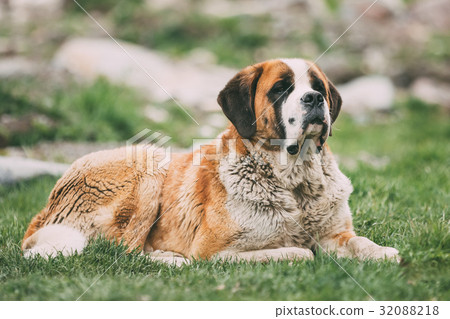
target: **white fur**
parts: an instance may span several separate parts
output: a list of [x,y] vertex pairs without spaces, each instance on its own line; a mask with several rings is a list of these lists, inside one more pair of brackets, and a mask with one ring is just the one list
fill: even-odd
[[397,249],[390,247],[386,247],[380,246],[368,239],[360,236],[355,237],[351,238],[344,245],[340,246],[337,241],[331,238],[323,238],[320,242],[321,247],[327,251],[331,251],[335,252],[338,257],[346,257],[357,258],[361,260],[370,259],[380,260],[381,259],[390,259],[395,261],[400,262],[401,258]]
[[[252,156],[236,158],[225,157],[219,164],[219,175],[228,194],[226,206],[231,217],[241,228],[241,234],[226,251],[220,253],[218,257],[232,257],[232,259],[263,260],[271,256],[275,259],[291,259],[281,257],[279,249],[286,247],[300,247],[305,250],[320,246],[329,252],[337,252],[339,257],[355,257],[361,259],[379,259],[386,258],[399,261],[398,250],[388,247],[382,247],[363,237],[354,237],[346,244],[340,247],[334,235],[347,231],[352,231],[351,222],[351,214],[348,202],[352,189],[350,181],[339,169],[331,154],[325,149],[319,154],[312,154],[309,163],[300,164],[293,158],[289,158],[287,165],[280,165],[276,158],[277,152],[251,152]],[[304,258],[308,258],[308,253],[297,252]]]
[[76,253],[81,253],[87,242],[87,238],[80,232],[74,228],[58,224],[51,224],[40,229],[31,236],[25,240],[24,246],[27,247],[24,251],[24,257],[28,258],[36,255],[40,255],[45,258],[54,257],[60,252],[62,255],[67,256]]
[[189,264],[192,262],[190,260],[186,258],[182,255],[174,252],[169,251],[155,250],[157,251],[144,252],[143,255],[144,255],[150,259],[151,261],[164,263],[169,265],[173,265],[177,267],[187,264]]
[[[339,170],[332,156],[324,150],[322,164],[317,157],[307,165],[296,163],[296,158],[291,158],[287,165],[279,165],[276,157],[278,152],[254,152],[252,156],[248,156],[235,159],[225,158],[221,161],[219,168],[219,175],[228,193],[228,198],[226,206],[232,218],[242,229],[242,234],[234,243],[232,249],[243,250],[252,250],[285,247],[304,247],[311,248],[314,244],[311,236],[319,235],[324,236],[329,232],[345,231],[345,222],[352,218],[347,203],[352,188],[350,182]],[[298,190],[299,185],[308,185],[306,189]]]
[[[287,141],[286,146],[298,143],[302,144],[305,132],[302,129],[303,118],[305,113],[301,104],[300,100],[305,93],[313,91],[310,84],[308,72],[309,68],[308,64],[303,59],[281,59],[281,61],[288,65],[294,73],[294,90],[289,95],[282,107],[281,114],[285,129]],[[330,123],[330,117],[329,112],[325,112],[325,119],[327,123]],[[328,105],[326,101],[324,101],[324,106],[327,111],[328,109]],[[288,123],[291,118],[295,119],[295,123]]]
[[348,250],[352,253],[352,257],[356,257],[361,260],[368,259],[391,259],[400,262],[400,258],[398,250],[394,248],[390,247],[383,247],[376,244],[368,239],[364,237],[357,236],[350,239],[347,244]]

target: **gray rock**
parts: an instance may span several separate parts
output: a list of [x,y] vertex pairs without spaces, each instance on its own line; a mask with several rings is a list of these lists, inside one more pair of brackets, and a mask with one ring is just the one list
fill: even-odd
[[0,156],[0,184],[4,184],[16,182],[24,179],[28,179],[34,177],[42,175],[48,175],[59,176],[63,174],[67,169],[70,165],[49,162],[45,162],[32,159],[17,157],[8,157]]
[[389,78],[381,76],[364,76],[351,81],[343,85],[337,87],[343,99],[342,111],[357,116],[363,115],[366,113],[377,111],[386,111],[392,108],[395,96],[395,88],[392,82]]
[[[182,12],[190,9],[191,11],[195,6],[195,9],[203,14],[220,17],[230,17],[240,15],[256,15],[273,14],[274,12],[289,13],[289,9],[293,6],[306,3],[308,0],[283,0],[279,1],[265,0],[243,0],[239,1],[221,0],[212,0],[199,2],[200,5],[196,4],[195,1],[165,0],[147,0],[146,3],[150,8],[158,10],[174,10]],[[313,4],[322,1],[309,1]]]
[[0,78],[5,78],[13,76],[26,75],[31,75],[35,74],[38,70],[38,66],[31,61],[21,57],[10,57],[8,58],[0,59]]
[[205,1],[203,5],[199,9],[205,14],[207,14],[222,17],[228,17],[240,15],[254,15],[273,14],[275,11],[284,12],[288,11],[290,7],[300,2],[305,2],[302,0],[285,0],[281,1],[261,0],[226,1],[220,0],[213,0],[211,1]]
[[9,0],[10,12],[10,16],[13,23],[17,25],[21,25],[26,24],[30,22],[35,22],[39,19],[53,19],[57,17],[61,14],[64,3],[64,0]]
[[219,92],[236,72],[235,70],[210,64],[195,64],[187,60],[173,60],[159,53],[140,46],[122,42],[118,44],[108,38],[78,38],[69,41],[62,46],[56,54],[53,61],[57,68],[66,70],[74,74],[82,80],[93,80],[99,76],[104,76],[114,83],[124,84],[140,90],[152,100],[158,102],[164,102],[174,97],[182,106],[198,108],[202,110],[219,110],[216,99]]
[[433,104],[437,104],[450,110],[450,86],[448,83],[440,82],[430,78],[419,78],[415,80],[411,88],[412,95],[426,102]]
[[411,17],[414,19],[419,21],[424,24],[432,26],[442,32],[447,32],[450,28],[450,21],[449,17],[450,7],[450,2],[447,0],[428,0],[426,1],[419,1],[415,2],[411,12]]
[[126,146],[125,142],[107,142],[103,143],[81,142],[67,142],[60,141],[58,142],[42,142],[35,145],[24,148],[25,147],[8,147],[4,149],[6,155],[10,157],[22,157],[31,158],[47,162],[71,163],[77,159],[87,154],[98,151],[108,149],[113,149],[119,147]]
[[211,114],[207,116],[205,123],[207,123],[211,126],[215,128],[217,128],[224,129],[228,122],[226,118],[223,114],[222,112],[214,112],[216,113],[211,113]]
[[218,129],[213,127],[209,125],[201,125],[198,130],[198,134],[201,138],[208,139],[212,139],[216,137],[218,133]]
[[150,105],[149,105],[145,108],[144,113],[144,115],[149,119],[156,123],[161,123],[165,122],[169,119],[170,115],[168,111],[162,108],[160,108]]

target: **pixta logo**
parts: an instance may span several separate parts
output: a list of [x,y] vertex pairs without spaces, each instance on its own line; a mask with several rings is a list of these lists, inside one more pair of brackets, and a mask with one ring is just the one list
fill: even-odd
[[155,169],[159,169],[168,164],[171,160],[171,146],[165,147],[163,146],[172,138],[157,132],[153,132],[149,129],[145,129],[126,141],[126,162],[128,167],[132,167],[141,172],[152,173]]
[[211,161],[225,160],[231,163],[235,161],[238,155],[237,150],[237,144],[240,143],[245,147],[252,156],[264,152],[263,145],[268,145],[273,147],[272,160],[281,166],[303,165],[304,162],[320,161],[322,165],[321,147],[320,150],[312,139],[306,139],[297,149],[297,154],[292,155],[286,150],[287,146],[298,145],[298,141],[294,139],[259,139],[253,142],[247,139],[232,139],[222,140],[220,137],[215,139],[194,139],[192,148],[193,154],[193,166],[200,166],[202,158]]

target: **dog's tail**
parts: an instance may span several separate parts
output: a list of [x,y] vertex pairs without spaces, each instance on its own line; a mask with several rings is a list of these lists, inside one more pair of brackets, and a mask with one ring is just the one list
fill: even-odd
[[59,224],[53,224],[42,227],[24,240],[22,246],[24,257],[28,258],[36,255],[40,255],[45,258],[56,256],[59,252],[66,256],[76,253],[81,253],[88,241],[85,235],[84,235],[79,231],[71,227]]

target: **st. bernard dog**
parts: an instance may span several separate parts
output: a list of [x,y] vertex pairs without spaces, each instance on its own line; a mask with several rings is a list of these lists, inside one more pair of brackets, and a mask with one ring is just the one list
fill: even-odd
[[[129,147],[92,153],[77,160],[57,183],[50,195],[47,206],[32,220],[24,236],[22,246],[25,256],[53,256],[60,252],[64,255],[82,251],[89,239],[102,235],[112,240],[122,241],[132,250],[137,249],[149,254],[153,260],[179,264],[194,258],[258,261],[292,259],[313,259],[313,252],[319,248],[341,257],[355,257],[361,259],[385,259],[399,260],[398,251],[393,248],[380,246],[366,238],[355,235],[348,201],[352,188],[350,181],[339,169],[326,142],[341,107],[341,98],[335,87],[317,66],[303,59],[279,59],[256,64],[245,68],[232,78],[218,96],[218,102],[231,124],[214,141],[190,153],[173,155],[169,164],[142,170],[142,161],[149,148],[132,146],[136,156],[128,156]],[[157,163],[166,155],[162,149],[153,149],[151,159]]]

